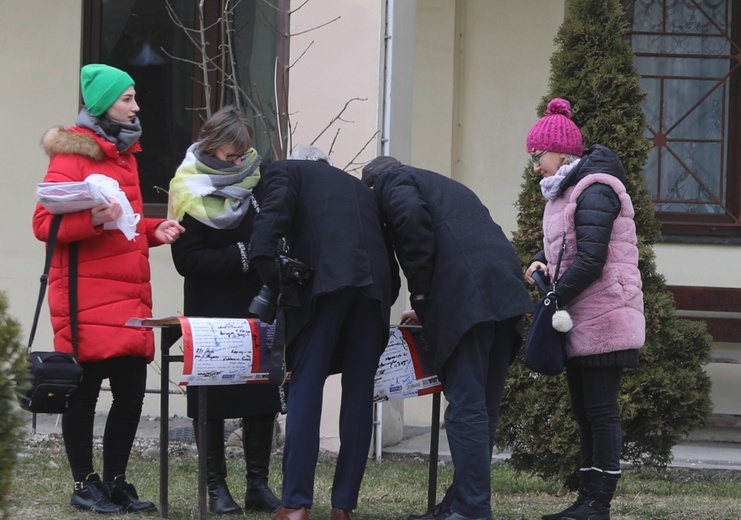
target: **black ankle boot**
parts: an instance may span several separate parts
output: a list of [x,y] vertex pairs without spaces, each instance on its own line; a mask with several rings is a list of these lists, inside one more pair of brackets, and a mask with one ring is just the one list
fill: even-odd
[[76,482],[70,503],[73,508],[85,511],[91,511],[100,514],[119,514],[124,512],[124,509],[119,505],[112,503],[104,493],[104,487],[97,473],[92,473],[86,477],[85,481]]
[[589,495],[585,501],[575,510],[564,515],[561,520],[610,520],[611,501],[616,490],[617,483],[620,477],[620,472],[617,470],[609,473],[605,471],[597,470],[592,470],[590,473],[590,484]]
[[575,510],[565,514],[561,519],[564,520],[610,520],[610,504],[601,502],[593,499],[588,499]]
[[280,507],[281,503],[268,485],[269,467],[273,441],[274,419],[269,421],[243,421],[242,430],[242,436],[245,459],[247,466],[247,489],[245,497],[245,509],[256,511],[274,512]]
[[122,507],[125,512],[136,513],[148,513],[157,512],[157,508],[153,502],[149,501],[140,501],[139,496],[134,486],[126,481],[125,475],[120,475],[115,477],[113,481],[104,483],[104,492],[111,502]]
[[574,503],[565,509],[558,513],[542,515],[541,520],[561,520],[564,515],[575,511],[585,502],[589,495],[589,489],[590,471],[588,470],[580,470],[579,477],[579,484],[577,497]]
[[[227,471],[225,455],[224,423],[222,419],[206,421],[207,480],[208,500],[209,508],[212,513],[224,515],[243,514],[241,507],[236,503],[231,495],[226,482]],[[198,440],[199,434],[196,420],[194,422],[194,431]]]

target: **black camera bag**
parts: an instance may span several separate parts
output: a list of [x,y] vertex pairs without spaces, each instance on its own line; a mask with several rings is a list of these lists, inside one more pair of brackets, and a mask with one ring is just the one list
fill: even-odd
[[[83,376],[83,370],[74,353],[31,351],[48,280],[48,274],[61,218],[58,214],[52,221],[47,248],[46,258],[36,310],[28,344],[29,368],[29,384],[23,393],[18,395],[19,405],[25,410],[35,413],[64,413],[72,403]],[[69,280],[70,320],[73,348],[77,351],[77,244],[73,242],[70,246],[70,267]]]
[[29,357],[29,367],[31,374],[31,388],[23,395],[19,397],[20,406],[25,410],[37,413],[63,413],[71,404],[83,375],[83,370],[74,354],[55,352],[30,352]]

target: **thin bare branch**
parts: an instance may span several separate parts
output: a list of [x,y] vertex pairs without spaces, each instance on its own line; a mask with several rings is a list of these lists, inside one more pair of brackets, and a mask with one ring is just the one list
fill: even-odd
[[306,0],[295,9],[290,11],[289,14],[292,14],[297,12],[309,2],[309,0]]
[[331,155],[338,137],[341,130],[341,128],[337,128],[335,135],[331,143],[328,152],[327,150],[327,155]]
[[300,32],[295,33],[291,33],[290,36],[293,37],[308,33],[324,27],[341,19],[341,16],[337,16],[337,17],[322,24]]
[[381,131],[376,131],[360,150],[348,163],[343,170],[348,171],[348,168],[352,165],[353,165],[355,160],[368,146],[377,136],[380,132]]
[[347,109],[350,104],[354,101],[367,101],[367,98],[356,98],[351,99],[347,101],[342,109],[325,127],[314,139],[310,144],[314,145],[319,138],[338,120],[341,120],[341,116]]
[[308,51],[315,41],[313,39],[310,43],[302,53],[297,58],[292,64],[289,64],[287,68],[290,70],[293,66],[297,64],[300,60]]
[[201,67],[204,85],[204,93],[207,119],[211,117],[211,113],[210,101],[211,97],[211,86],[208,80],[208,62],[206,34],[206,30],[204,24],[204,4],[205,0],[200,0],[198,14],[199,12],[200,38],[200,48],[202,60],[202,65]]

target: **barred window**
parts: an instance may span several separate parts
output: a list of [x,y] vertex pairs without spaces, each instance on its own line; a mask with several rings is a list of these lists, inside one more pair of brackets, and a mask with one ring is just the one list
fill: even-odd
[[721,242],[730,237],[741,237],[741,157],[738,144],[741,127],[741,92],[739,88],[741,49],[739,42],[739,20],[741,13],[738,0],[622,0],[631,29],[630,36],[642,88],[647,95],[644,105],[647,122],[646,135],[654,145],[644,171],[646,182],[665,236],[692,236],[704,242],[709,237],[719,237],[711,241]]

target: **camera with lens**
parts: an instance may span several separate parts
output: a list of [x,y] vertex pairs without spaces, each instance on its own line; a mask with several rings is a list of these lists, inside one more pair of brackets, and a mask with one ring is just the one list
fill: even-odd
[[[261,321],[267,323],[274,323],[277,307],[280,303],[280,292],[265,285],[263,285],[258,295],[254,297],[249,307],[249,312],[258,316]],[[279,255],[279,272],[283,283],[290,282],[296,283],[300,285],[307,282],[311,277],[313,269],[299,260],[283,255]]]
[[283,255],[279,255],[279,260],[281,276],[284,281],[290,281],[302,284],[308,281],[311,277],[313,269],[304,263],[296,259]]

